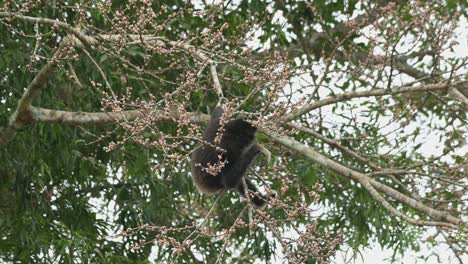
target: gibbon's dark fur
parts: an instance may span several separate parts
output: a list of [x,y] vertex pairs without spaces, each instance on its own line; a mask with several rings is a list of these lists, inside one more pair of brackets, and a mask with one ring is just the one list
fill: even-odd
[[[220,119],[223,113],[223,109],[218,106],[212,113],[210,122],[203,136],[203,140],[207,142],[195,150],[191,157],[192,173],[193,180],[200,192],[209,193],[214,193],[223,190],[235,189],[244,197],[246,196],[241,179],[244,178],[248,189],[252,194],[250,201],[257,207],[263,207],[266,203],[267,197],[259,193],[256,187],[245,174],[252,162],[261,150],[256,143],[255,135],[257,128],[248,122],[238,119],[229,121],[225,124],[224,129],[219,147],[221,150],[214,148],[214,140],[220,126]],[[204,170],[209,164],[214,165],[219,163],[219,155],[221,155],[221,161],[227,161],[221,171],[216,175],[212,175]]]

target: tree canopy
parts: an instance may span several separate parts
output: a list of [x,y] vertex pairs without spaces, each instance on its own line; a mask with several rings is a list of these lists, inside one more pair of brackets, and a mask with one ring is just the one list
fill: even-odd
[[[468,91],[467,12],[465,1],[402,1],[398,0],[360,1],[270,1],[250,0],[228,1],[51,1],[5,0],[0,3],[0,211],[0,261],[44,263],[261,263],[274,260],[286,263],[329,263],[337,251],[351,250],[354,256],[375,241],[383,247],[394,250],[396,259],[406,249],[419,250],[423,243],[446,244],[452,257],[461,263],[467,256],[468,187],[467,130]],[[234,191],[210,196],[198,193],[191,180],[190,155],[202,142],[201,135],[211,112],[221,101],[229,118],[243,118],[258,127],[257,141],[272,152],[272,163],[259,157],[247,174],[264,190],[274,190],[279,194],[262,210],[254,209]]]

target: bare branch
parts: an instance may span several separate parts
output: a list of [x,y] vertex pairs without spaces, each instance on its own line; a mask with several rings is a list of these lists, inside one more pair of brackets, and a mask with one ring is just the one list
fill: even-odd
[[325,137],[318,133],[308,128],[289,122],[288,121],[287,125],[294,128],[311,135],[321,140],[332,147],[338,149],[354,158],[355,159],[369,166],[369,167],[375,171],[370,173],[364,174],[367,176],[384,175],[392,180],[408,193],[415,197],[419,199],[421,198],[418,194],[411,191],[401,181],[396,178],[393,174],[407,174],[410,172],[403,170],[399,170],[385,169],[374,163],[357,152],[348,148],[347,148],[340,144],[335,140]]
[[25,125],[29,123],[29,116],[23,116],[24,113],[28,111],[28,109],[31,105],[33,100],[38,94],[43,85],[47,80],[49,76],[52,72],[56,64],[55,60],[51,58],[42,68],[39,72],[34,78],[26,89],[22,96],[18,102],[18,105],[16,110],[10,118],[9,126],[16,128],[20,128]]
[[117,97],[114,92],[103,70],[100,66],[94,59],[88,51],[83,46],[82,50],[87,56],[95,66],[103,79],[105,83],[107,88],[115,100]]
[[80,32],[80,30],[74,27],[67,23],[52,19],[35,17],[21,15],[19,14],[8,12],[0,12],[0,17],[15,19],[19,19],[25,21],[42,24],[46,24],[59,27],[72,34],[77,38],[83,43],[86,45],[90,45],[91,44],[87,41],[88,39],[85,35]]

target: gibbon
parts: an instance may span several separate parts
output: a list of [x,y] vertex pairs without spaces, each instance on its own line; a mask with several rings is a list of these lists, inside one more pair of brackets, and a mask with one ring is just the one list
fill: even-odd
[[[249,197],[254,206],[260,208],[264,206],[270,196],[259,193],[258,189],[246,175],[247,170],[257,155],[261,152],[265,154],[268,160],[270,159],[270,152],[261,145],[256,142],[256,134],[257,128],[248,122],[240,119],[229,120],[224,126],[224,130],[219,144],[215,146],[215,139],[220,126],[220,119],[223,113],[223,109],[218,105],[213,112],[209,123],[203,136],[204,143],[194,151],[191,157],[192,175],[193,180],[200,192],[207,193],[213,193],[224,190],[229,190],[233,189],[237,191],[244,197],[247,197],[241,180],[244,178],[249,192],[251,193]],[[224,162],[224,167],[215,175],[209,173],[206,169],[209,165],[221,164],[219,162]]]

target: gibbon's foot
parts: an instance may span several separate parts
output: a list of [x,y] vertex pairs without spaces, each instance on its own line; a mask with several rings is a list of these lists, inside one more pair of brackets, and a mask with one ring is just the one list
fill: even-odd
[[[254,192],[250,192],[250,200],[251,202],[254,206],[255,207],[259,209],[263,209],[267,204],[270,200],[271,198],[275,198],[277,194],[275,190],[274,192],[273,190],[271,191],[265,195],[260,194],[262,193],[257,192],[253,193]],[[245,198],[244,198],[244,199],[248,200]]]
[[266,148],[262,145],[258,143],[256,143],[257,148],[261,151],[260,152],[264,154],[266,158],[267,164],[268,167],[271,161],[271,152]]

